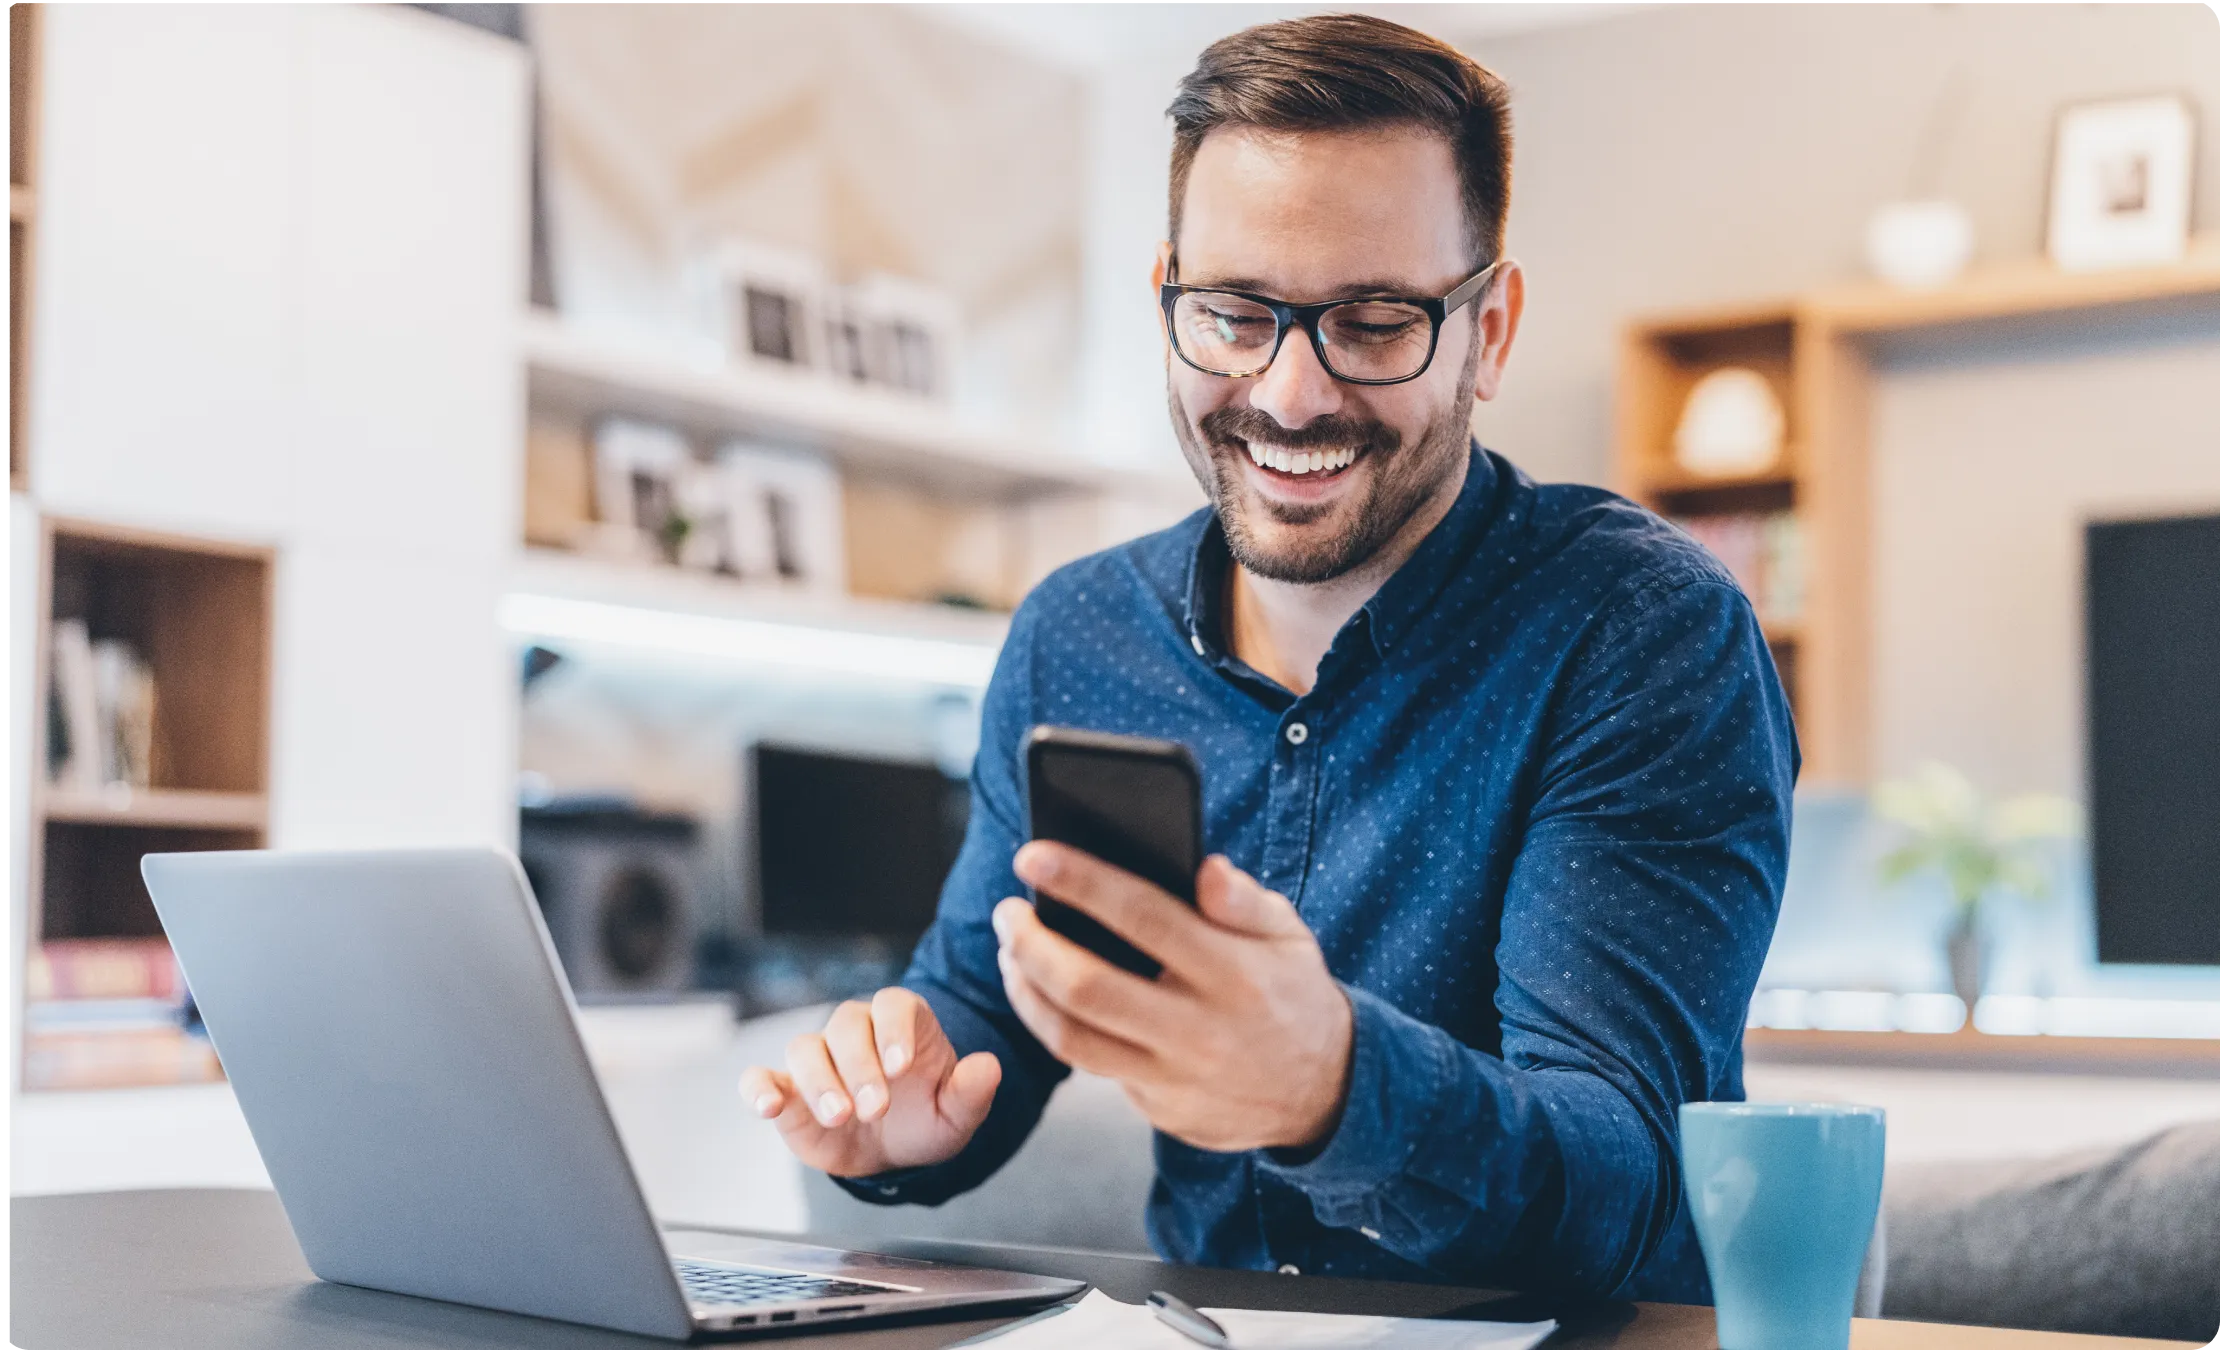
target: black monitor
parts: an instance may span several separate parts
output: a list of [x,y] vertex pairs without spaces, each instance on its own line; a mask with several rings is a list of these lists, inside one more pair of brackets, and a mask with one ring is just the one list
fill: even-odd
[[2091,845],[2099,960],[2114,963],[2220,964],[2220,514],[2090,524],[2086,542],[2087,705]]
[[905,954],[933,919],[942,885],[960,849],[969,812],[968,786],[929,763],[904,762],[759,743],[752,749],[755,880],[762,931],[766,937],[884,939]]

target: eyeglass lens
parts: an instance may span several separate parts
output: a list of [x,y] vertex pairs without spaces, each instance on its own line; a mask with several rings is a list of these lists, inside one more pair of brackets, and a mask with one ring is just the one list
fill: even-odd
[[[1396,380],[1414,376],[1425,367],[1432,345],[1432,323],[1425,310],[1399,302],[1358,300],[1335,306],[1320,314],[1317,326],[1327,369],[1339,377],[1362,380]],[[1274,311],[1253,301],[1222,292],[1186,292],[1175,300],[1172,331],[1183,358],[1203,369],[1220,375],[1243,376],[1258,374],[1268,366],[1276,350],[1278,327]]]

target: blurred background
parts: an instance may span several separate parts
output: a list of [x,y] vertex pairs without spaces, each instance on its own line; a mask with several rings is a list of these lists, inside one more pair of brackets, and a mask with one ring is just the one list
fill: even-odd
[[[585,6],[12,7],[10,682],[14,1191],[266,1182],[135,875],[149,849],[502,843],[525,858],[652,1202],[671,1217],[793,1229],[831,1213],[731,1094],[737,1069],[901,967],[961,836],[979,700],[1010,607],[1054,565],[1172,521],[1201,503],[1165,422],[1151,252],[1162,233],[1171,87],[1207,42],[1250,23],[1324,8],[1266,5]],[[1892,1109],[1891,1166],[2042,1155],[2220,1116],[2220,135],[2220,22],[2202,5],[1449,5],[1365,7],[1451,40],[1510,82],[1518,153],[1508,235],[1530,295],[1504,396],[1476,409],[1475,433],[1538,479],[1606,484],[1682,522],[1742,577],[1765,621],[1806,749],[1788,898],[1747,1039],[1755,1095],[1854,1097]],[[1117,1096],[1080,1084],[1057,1111],[1114,1110]]]

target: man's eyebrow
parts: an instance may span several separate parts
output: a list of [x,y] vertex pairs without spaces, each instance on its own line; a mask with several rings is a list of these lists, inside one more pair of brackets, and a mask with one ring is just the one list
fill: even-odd
[[[1314,302],[1288,302],[1293,303],[1321,303],[1334,300],[1367,298],[1424,296],[1428,291],[1407,280],[1382,278],[1362,280],[1337,289],[1334,293]],[[1212,276],[1203,278],[1182,277],[1180,284],[1207,288],[1249,292],[1277,297],[1261,279],[1242,276]]]

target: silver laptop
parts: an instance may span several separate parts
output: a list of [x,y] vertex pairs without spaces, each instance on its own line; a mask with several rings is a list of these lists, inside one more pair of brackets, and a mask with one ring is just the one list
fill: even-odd
[[522,869],[505,851],[463,849],[407,852],[156,854],[144,858],[142,873],[310,1269],[326,1280],[670,1338],[769,1330],[965,1306],[1043,1305],[1084,1289],[1072,1281],[949,1266],[701,1231],[660,1230],[648,1209],[576,1029],[572,1000]]

